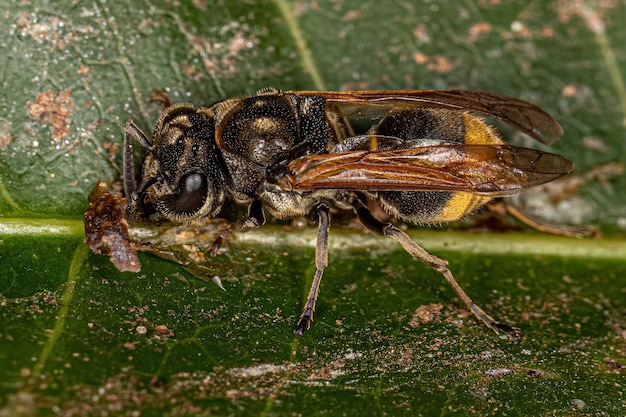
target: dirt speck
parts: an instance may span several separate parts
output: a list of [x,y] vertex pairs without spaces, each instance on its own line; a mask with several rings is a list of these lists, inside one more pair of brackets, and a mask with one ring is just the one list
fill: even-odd
[[453,64],[449,59],[444,56],[440,55],[429,56],[418,51],[413,53],[413,59],[416,64],[420,65],[425,66],[427,70],[434,72],[441,73],[445,73],[450,72],[453,68]]
[[33,101],[27,104],[26,109],[29,114],[40,123],[49,126],[52,130],[52,138],[57,141],[70,134],[70,127],[71,117],[75,107],[71,88],[68,88],[57,92],[46,92],[38,93]]
[[9,144],[13,143],[13,137],[11,131],[11,124],[10,122],[0,118],[0,151],[6,151]]
[[413,328],[419,327],[420,323],[421,324],[432,322],[441,322],[441,310],[444,306],[440,303],[431,303],[433,304],[423,305],[418,307],[413,314],[412,318],[409,322],[409,326]]

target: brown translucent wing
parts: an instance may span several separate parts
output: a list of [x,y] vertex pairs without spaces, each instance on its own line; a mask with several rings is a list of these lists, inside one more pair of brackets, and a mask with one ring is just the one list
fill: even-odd
[[465,191],[478,194],[499,196],[512,194],[521,189],[546,183],[564,175],[572,169],[572,163],[560,155],[509,145],[475,145],[451,144],[392,150],[377,150],[315,155],[300,158],[289,163],[287,179],[291,187],[296,190],[335,189],[370,191]]
[[505,122],[536,139],[549,145],[563,134],[562,127],[548,114],[537,106],[522,100],[511,97],[482,92],[477,92],[461,90],[411,90],[373,91],[335,92],[312,91],[302,92],[288,92],[292,94],[324,97],[328,103],[339,109],[344,116],[351,118],[366,118],[375,119],[383,117],[390,111],[395,109],[425,106],[473,111]]

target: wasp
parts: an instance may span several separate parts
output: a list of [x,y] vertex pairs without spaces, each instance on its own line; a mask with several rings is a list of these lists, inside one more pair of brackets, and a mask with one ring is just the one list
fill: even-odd
[[[124,188],[129,201],[127,213],[132,219],[151,208],[172,221],[187,222],[197,218],[217,215],[227,199],[248,207],[247,215],[238,224],[243,231],[263,226],[267,212],[279,220],[310,215],[317,219],[318,227],[315,258],[316,270],[305,306],[293,333],[301,335],[311,326],[323,274],[328,262],[328,248],[331,210],[351,210],[365,227],[376,234],[394,239],[413,257],[439,272],[470,311],[489,328],[514,340],[519,338],[519,330],[495,320],[474,303],[457,282],[444,259],[425,250],[398,227],[375,216],[370,208],[380,206],[392,217],[405,222],[423,225],[441,224],[461,219],[496,197],[506,196],[559,178],[572,170],[572,163],[560,155],[504,143],[494,127],[484,122],[481,115],[503,121],[543,143],[550,144],[563,134],[562,128],[553,118],[537,106],[515,98],[483,92],[456,90],[421,90],[332,92],[312,91],[294,92],[265,89],[252,96],[226,99],[204,108],[181,103],[163,110],[150,139],[130,120],[124,127]],[[133,163],[133,138],[146,150],[141,179],[137,184]]]

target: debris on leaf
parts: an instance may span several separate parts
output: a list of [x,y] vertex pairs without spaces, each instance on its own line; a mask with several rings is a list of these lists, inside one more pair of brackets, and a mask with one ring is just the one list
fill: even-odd
[[136,252],[131,246],[127,222],[124,217],[127,202],[125,198],[114,196],[109,190],[106,183],[100,181],[88,195],[89,207],[84,216],[85,242],[95,254],[101,254],[110,256],[111,260],[118,270],[129,272],[140,272],[141,265]]
[[109,256],[117,269],[124,272],[139,272],[142,267],[136,252],[146,252],[167,260],[183,265],[185,270],[201,280],[208,282],[212,281],[224,291],[223,285],[210,266],[212,257],[225,250],[223,246],[229,236],[230,224],[220,219],[199,219],[184,225],[173,225],[168,222],[134,222],[130,228],[125,216],[127,207],[127,199],[122,197],[120,193],[111,192],[105,182],[99,182],[88,196],[89,208],[84,215],[85,242],[95,254]]

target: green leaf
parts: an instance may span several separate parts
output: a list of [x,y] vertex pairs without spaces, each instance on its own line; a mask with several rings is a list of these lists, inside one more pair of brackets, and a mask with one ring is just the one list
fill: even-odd
[[[625,250],[624,242],[604,242],[588,256],[559,256],[559,248],[572,246],[570,239],[507,235],[496,237],[458,233],[417,232],[413,237],[448,258],[462,285],[490,313],[521,328],[524,340],[514,345],[490,333],[461,306],[440,276],[410,257],[389,240],[338,230],[331,240],[331,257],[313,326],[303,338],[292,335],[312,271],[315,234],[312,230],[287,233],[271,226],[268,230],[239,235],[227,252],[213,260],[213,273],[220,277],[226,290],[189,276],[175,264],[142,254],[143,274],[118,273],[104,256],[89,256],[80,238],[60,240],[46,235],[35,248],[22,245],[22,235],[4,236],[3,247],[10,253],[23,253],[22,259],[3,260],[6,269],[22,279],[3,284],[1,344],[5,365],[0,372],[5,394],[4,411],[30,405],[31,411],[43,414],[50,403],[66,414],[76,409],[97,415],[113,408],[124,414],[141,411],[142,415],[191,412],[246,415],[302,413],[327,410],[333,415],[351,411],[412,415],[418,409],[427,416],[434,413],[532,415],[539,403],[546,415],[575,415],[598,411],[614,416],[623,406],[622,371],[623,325],[626,314],[623,304],[624,259],[612,259],[614,249]],[[59,266],[49,258],[50,248],[66,256]],[[513,252],[520,242],[530,242],[533,248],[522,254]],[[582,252],[598,242],[578,241],[572,245]],[[47,275],[40,288],[24,278]],[[24,258],[32,259],[29,272],[24,271]]]
[[[626,208],[625,57],[620,46],[626,42],[625,2],[535,2],[289,1],[204,2],[122,1],[55,3],[39,0],[6,5],[0,27],[3,93],[0,104],[0,415],[187,415],[281,415],[285,414],[370,415],[622,415],[626,310],[623,305],[626,249],[623,236]],[[176,264],[142,253],[142,273],[119,273],[105,257],[92,255],[84,244],[81,217],[87,207],[87,195],[97,182],[120,180],[122,126],[130,117],[148,133],[162,108],[149,99],[153,88],[165,88],[172,101],[207,105],[227,97],[248,94],[269,86],[286,90],[329,89],[468,88],[510,95],[538,103],[562,123],[567,134],[552,149],[575,162],[582,184],[554,200],[546,190],[532,190],[518,198],[522,208],[550,220],[598,224],[615,237],[589,240],[554,238],[533,233],[488,234],[412,231],[412,238],[446,259],[462,287],[490,314],[521,329],[524,340],[513,345],[486,331],[461,305],[439,275],[412,259],[392,242],[333,227],[330,259],[312,329],[301,338],[292,334],[313,273],[315,230],[284,232],[278,225],[236,236],[229,249],[210,264],[225,288],[193,277]],[[503,126],[503,135],[516,144],[542,147]]]

